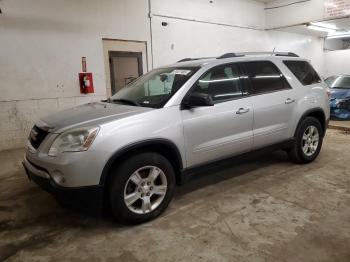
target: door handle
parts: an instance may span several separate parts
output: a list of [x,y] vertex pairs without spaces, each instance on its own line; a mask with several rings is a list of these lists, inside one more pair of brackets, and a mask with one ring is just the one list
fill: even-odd
[[288,98],[285,100],[285,104],[290,104],[295,102],[295,100],[290,98]]
[[240,114],[248,113],[249,111],[248,107],[247,109],[243,108],[239,108],[237,112],[236,110],[236,114],[242,115]]

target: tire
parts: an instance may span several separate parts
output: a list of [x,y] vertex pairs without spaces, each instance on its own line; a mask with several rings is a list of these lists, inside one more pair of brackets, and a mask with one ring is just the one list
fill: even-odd
[[[307,117],[302,120],[297,129],[295,135],[295,143],[293,147],[288,151],[289,158],[295,163],[304,164],[309,163],[316,159],[321,149],[323,141],[324,132],[322,127],[320,123],[316,118],[312,117]],[[316,134],[318,135],[317,147],[316,144]]]
[[157,153],[145,152],[129,157],[120,165],[113,170],[113,177],[109,193],[109,200],[112,213],[116,220],[123,223],[132,224],[136,224],[145,222],[154,219],[164,212],[173,197],[175,186],[175,175],[173,167],[165,157]]

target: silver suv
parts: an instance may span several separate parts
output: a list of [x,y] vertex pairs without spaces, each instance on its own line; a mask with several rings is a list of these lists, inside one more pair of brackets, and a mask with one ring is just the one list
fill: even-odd
[[106,101],[86,104],[42,118],[31,130],[23,164],[29,178],[51,193],[62,203],[90,207],[101,207],[107,204],[115,217],[122,222],[139,223],[155,218],[166,209],[173,196],[175,185],[180,183],[200,167],[207,167],[217,162],[264,148],[279,148],[285,150],[295,163],[307,163],[313,161],[320,151],[327,126],[330,112],[326,86],[307,60],[302,59],[292,53],[229,53],[216,58],[194,59],[187,58],[171,65],[152,70],[128,85]]

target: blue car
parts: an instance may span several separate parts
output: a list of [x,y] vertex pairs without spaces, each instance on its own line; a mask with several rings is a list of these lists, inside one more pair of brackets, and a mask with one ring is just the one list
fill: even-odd
[[330,115],[332,119],[339,120],[350,120],[350,75],[341,75],[337,76],[331,76],[325,80],[326,84],[330,87],[330,108],[331,110]]

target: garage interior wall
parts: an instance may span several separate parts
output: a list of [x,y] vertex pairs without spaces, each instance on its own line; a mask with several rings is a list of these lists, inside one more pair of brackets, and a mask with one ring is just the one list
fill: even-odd
[[[101,1],[89,0],[80,1],[64,0],[57,1],[37,0],[5,0],[0,2],[2,11],[0,18],[0,88],[1,92],[0,105],[0,150],[18,147],[23,147],[27,136],[34,122],[42,116],[58,110],[93,101],[103,100],[106,96],[105,70],[102,38],[150,41],[148,10],[148,0],[105,0]],[[83,56],[87,57],[87,70],[93,73],[95,93],[90,95],[80,95],[78,73],[82,71],[81,60]]]
[[[237,50],[242,51],[273,51],[273,50],[282,52],[287,51],[294,52],[311,60],[316,69],[321,73],[323,72],[323,40],[318,38],[304,35],[282,32],[247,29],[195,22],[170,18],[154,17],[152,21],[153,35],[153,48],[158,51],[154,53],[154,66],[159,66],[163,64],[169,64],[187,57],[212,57]],[[165,27],[160,24],[165,20],[169,25]]]
[[[288,14],[283,20],[278,20],[280,16],[265,9],[265,4],[251,0],[215,0],[211,1],[195,0],[191,1],[181,0],[106,0],[100,1],[88,0],[82,1],[72,0],[50,1],[44,0],[4,0],[0,2],[3,13],[0,16],[0,88],[1,92],[0,105],[0,150],[19,147],[23,147],[30,128],[37,119],[46,114],[69,107],[93,101],[97,101],[106,98],[106,73],[109,69],[104,64],[103,38],[142,41],[147,43],[148,69],[173,62],[185,57],[214,56],[233,51],[259,51],[263,50],[292,51],[312,60],[314,65],[321,73],[328,72],[324,67],[323,41],[318,38],[304,35],[264,30],[279,24],[289,24],[293,22]],[[81,95],[79,91],[78,74],[81,70],[81,60],[83,56],[87,57],[88,71],[94,74],[95,93],[90,95]],[[298,20],[309,19],[306,14]],[[151,8],[151,25],[149,15],[149,8]],[[162,22],[167,22],[167,26],[162,26]]]
[[[304,0],[300,1],[290,0],[278,0],[267,3],[265,8],[266,24],[266,29],[295,25],[295,24],[306,23],[312,21],[317,21],[322,19],[324,14],[324,0]],[[275,8],[280,7],[282,8]]]
[[325,64],[326,64],[325,68],[325,72],[324,74],[326,77],[338,74],[345,74],[349,75],[350,73],[350,54],[349,50],[339,50],[337,51],[325,52],[324,59]]

